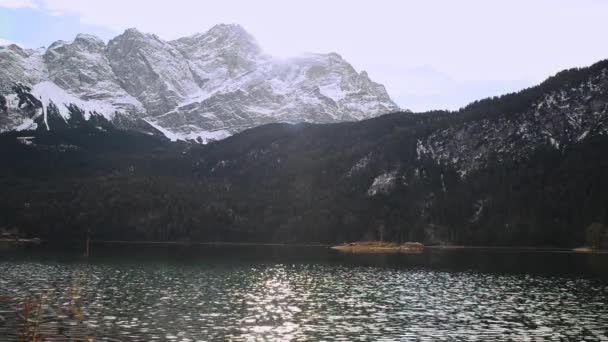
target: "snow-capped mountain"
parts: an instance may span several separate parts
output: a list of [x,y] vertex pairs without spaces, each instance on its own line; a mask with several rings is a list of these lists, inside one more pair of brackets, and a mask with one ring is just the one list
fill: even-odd
[[[46,49],[24,49],[16,45],[0,46],[0,80],[5,98],[11,108],[11,98],[16,99],[12,85],[21,84],[31,88],[31,96],[40,100],[43,108],[53,102],[66,120],[70,114],[67,106],[72,103],[82,109],[87,117],[92,111],[111,120],[118,114],[123,119],[142,119],[172,139],[219,139],[250,127],[272,122],[312,122],[323,123],[364,119],[399,110],[382,85],[372,82],[366,72],[358,72],[338,54],[309,54],[288,59],[276,59],[264,53],[253,38],[240,25],[216,25],[206,33],[164,42],[156,36],[129,29],[106,44],[100,39],[90,35],[80,34],[71,42],[57,41]],[[8,117],[0,118],[0,131],[26,128],[34,121],[20,110],[8,111]]]

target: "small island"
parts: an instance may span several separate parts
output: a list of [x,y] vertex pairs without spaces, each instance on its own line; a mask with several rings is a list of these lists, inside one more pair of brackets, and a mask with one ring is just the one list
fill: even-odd
[[370,241],[368,242],[360,242],[346,243],[341,245],[330,247],[333,249],[341,252],[356,253],[420,253],[424,251],[424,246],[422,243],[414,242],[399,243],[393,242]]

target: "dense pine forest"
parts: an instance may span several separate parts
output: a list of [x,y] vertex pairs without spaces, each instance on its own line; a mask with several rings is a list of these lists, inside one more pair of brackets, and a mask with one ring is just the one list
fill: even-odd
[[[505,127],[529,119],[521,113],[534,109],[544,96],[576,88],[597,77],[601,89],[608,89],[604,76],[608,64],[605,60],[589,68],[569,70],[556,75],[539,86],[497,98],[478,101],[457,112],[395,113],[364,121],[321,125],[307,124],[268,124],[207,145],[184,142],[171,142],[161,136],[140,133],[82,120],[78,126],[49,130],[7,132],[0,135],[0,190],[0,230],[15,230],[25,236],[47,239],[81,239],[89,228],[95,240],[129,240],[235,242],[329,243],[359,240],[423,241],[428,244],[543,246],[574,247],[589,244],[608,246],[608,152],[605,116],[598,116],[580,140],[541,140],[542,134],[530,141],[493,140],[500,130],[482,139],[472,134],[463,138],[485,154],[479,167],[464,169],[431,153],[422,154],[422,142],[430,146],[449,146],[451,135],[436,143],[439,131],[465,127],[456,132],[482,131],[487,127]],[[585,111],[608,103],[608,91],[598,91]],[[570,128],[546,113],[544,126],[556,127],[568,137]],[[449,158],[468,153],[457,148]]]

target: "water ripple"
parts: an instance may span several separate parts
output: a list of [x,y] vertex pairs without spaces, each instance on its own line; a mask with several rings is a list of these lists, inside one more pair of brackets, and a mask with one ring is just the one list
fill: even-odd
[[[181,266],[124,264],[124,265],[28,262],[0,262],[0,337],[16,337],[18,317],[11,318],[11,312],[19,311],[26,300],[43,296],[41,334],[67,336],[78,334],[132,341],[267,340],[451,340],[481,341],[495,339],[530,340],[608,340],[608,285],[592,280],[520,274],[494,274],[469,271],[449,272],[425,269],[394,269],[341,265],[307,264],[214,264]],[[75,305],[81,308],[77,315],[72,311]]]

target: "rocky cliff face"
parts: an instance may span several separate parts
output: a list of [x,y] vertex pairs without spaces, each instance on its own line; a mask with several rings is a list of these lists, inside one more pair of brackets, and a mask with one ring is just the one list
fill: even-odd
[[[88,35],[79,34],[73,42],[54,42],[43,55],[44,63],[48,71],[48,82],[60,88],[84,101],[99,103],[91,106],[91,110],[103,112],[109,117],[115,111],[141,114],[145,113],[143,105],[134,97],[124,90],[119,79],[115,74],[106,55],[106,48],[105,43],[96,37]],[[52,100],[53,94],[45,94]]]
[[473,171],[484,168],[493,160],[499,162],[506,160],[523,160],[540,146],[547,145],[560,151],[591,136],[605,133],[608,126],[608,66],[605,62],[596,64],[596,70],[579,82],[573,84],[565,83],[559,87],[543,93],[526,107],[509,114],[504,113],[495,117],[485,117],[474,120],[465,120],[457,124],[437,131],[425,138],[418,141],[417,150],[419,158],[430,158],[443,165],[454,167],[462,178]]
[[[31,94],[40,99],[45,107],[54,102],[65,117],[70,116],[66,105],[75,104],[87,113],[96,112],[111,120],[118,112],[124,118],[143,119],[172,139],[197,139],[222,138],[247,128],[270,122],[314,122],[321,123],[359,120],[399,110],[382,85],[372,82],[364,71],[359,73],[338,54],[311,54],[295,58],[280,60],[264,54],[253,37],[238,25],[217,25],[205,33],[170,41],[164,41],[153,35],[129,29],[106,44],[94,36],[79,34],[73,42],[57,41],[45,50],[27,50],[14,45],[0,47],[0,79],[5,97],[11,97],[12,84],[19,83],[31,87]],[[14,112],[0,122],[1,131],[27,127],[27,114]]]

